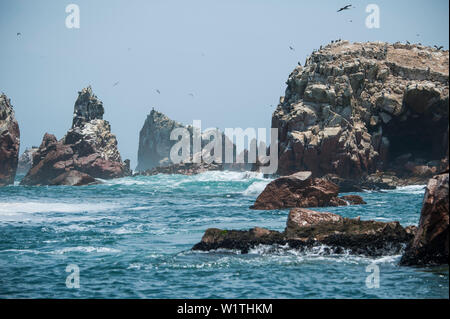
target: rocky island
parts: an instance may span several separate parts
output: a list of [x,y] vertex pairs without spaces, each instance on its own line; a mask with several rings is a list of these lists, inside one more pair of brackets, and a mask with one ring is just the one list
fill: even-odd
[[414,44],[391,44],[378,42],[358,43],[340,41],[327,45],[309,55],[304,66],[298,65],[288,78],[286,93],[272,116],[272,127],[279,129],[279,175],[287,175],[300,171],[311,171],[316,178],[328,174],[334,174],[340,178],[368,184],[375,182],[389,186],[405,184],[404,180],[410,178],[411,184],[424,183],[441,169],[441,161],[448,156],[448,115],[449,91],[448,82],[449,52]]
[[73,125],[59,142],[54,135],[46,133],[40,146],[33,154],[33,165],[22,181],[20,185],[81,185],[97,183],[96,178],[107,179],[122,177],[131,174],[128,162],[123,162],[117,147],[117,139],[111,132],[110,124],[103,117],[104,112],[103,103],[93,93],[90,86],[81,91],[75,103],[73,117]]

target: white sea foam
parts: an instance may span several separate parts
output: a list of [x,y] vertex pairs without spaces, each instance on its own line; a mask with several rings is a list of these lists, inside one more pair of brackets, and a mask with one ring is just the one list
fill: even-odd
[[408,186],[404,186],[398,187],[394,190],[389,191],[391,192],[399,193],[414,194],[424,194],[425,192],[426,185],[410,185]]
[[47,202],[43,202],[31,201],[29,202],[8,202],[0,203],[0,216],[10,216],[23,213],[63,213],[86,212],[107,211],[117,206],[112,204],[98,203],[69,203]]
[[268,181],[258,181],[254,182],[249,186],[247,188],[242,194],[245,196],[259,195],[265,188],[270,181],[271,180],[266,180]]
[[194,176],[193,179],[200,181],[244,181],[254,179],[264,179],[263,173],[257,172],[252,172],[248,171],[244,172],[222,171],[211,171],[203,173]]
[[57,254],[63,254],[71,252],[83,252],[90,253],[94,252],[95,253],[117,253],[121,252],[120,250],[112,248],[106,247],[83,246],[77,246],[75,247],[69,247],[57,250],[52,253]]

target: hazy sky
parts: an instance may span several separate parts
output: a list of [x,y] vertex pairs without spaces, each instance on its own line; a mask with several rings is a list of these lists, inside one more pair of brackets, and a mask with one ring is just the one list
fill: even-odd
[[[0,0],[0,89],[11,98],[21,130],[21,151],[32,145],[39,145],[45,132],[53,133],[60,139],[71,125],[73,106],[79,90],[90,84],[98,97],[103,101],[105,109],[104,119],[110,122],[123,158],[131,158],[133,168],[137,163],[137,155],[139,131],[152,107],[185,124],[192,124],[193,120],[202,120],[202,128],[213,127],[270,127],[271,115],[285,89],[287,77],[299,61],[303,64],[307,55],[322,45],[339,38],[354,41],[408,41],[431,45],[438,44],[448,48],[449,9],[447,0],[350,1],[356,8],[339,13],[335,11],[348,2],[340,0],[305,1],[297,0],[266,0],[178,1],[96,0],[48,1]],[[65,8],[72,2],[80,7],[80,29],[68,29],[65,25],[66,15]],[[366,5],[374,3],[380,7],[380,29],[365,28]]]

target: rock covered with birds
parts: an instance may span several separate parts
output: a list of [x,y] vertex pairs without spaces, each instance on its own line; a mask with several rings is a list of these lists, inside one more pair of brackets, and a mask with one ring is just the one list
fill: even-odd
[[53,135],[46,133],[40,146],[33,156],[33,165],[27,174],[21,182],[22,185],[74,185],[93,184],[95,178],[108,179],[126,176],[131,174],[128,163],[122,161],[117,145],[116,137],[112,134],[110,124],[103,117],[104,112],[103,103],[93,93],[91,87],[87,87],[80,92],[74,106],[73,123],[71,127],[63,138],[59,140]]
[[360,178],[376,172],[393,171],[398,177],[408,177],[422,174],[427,179],[439,170],[440,161],[448,156],[448,131],[449,89],[448,82],[449,56],[448,52],[429,47],[397,43],[393,44],[379,42],[357,43],[339,41],[323,47],[309,56],[304,66],[298,65],[288,78],[286,91],[272,117],[272,127],[279,129],[279,175],[285,175],[307,170],[320,177],[325,174],[334,174],[341,178]]

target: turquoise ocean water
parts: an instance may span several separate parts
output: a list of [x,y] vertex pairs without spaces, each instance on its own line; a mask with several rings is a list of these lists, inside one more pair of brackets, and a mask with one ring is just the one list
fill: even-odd
[[[197,176],[163,175],[148,177],[134,177],[112,180],[100,185],[80,187],[25,187],[16,185],[0,188],[0,298],[449,298],[449,266],[420,268],[398,266],[399,255],[376,258],[347,255],[323,255],[321,246],[304,254],[284,248],[258,247],[245,256],[233,251],[193,252],[189,249],[199,241],[207,228],[246,229],[258,226],[282,231],[285,226],[288,210],[270,211],[253,211],[248,208],[269,181],[256,173],[208,172]],[[337,213],[343,216],[384,221],[397,220],[403,225],[417,224],[424,192],[424,184],[391,191],[361,193],[368,205],[316,209]],[[375,262],[380,268],[380,288],[366,288],[366,267]],[[66,267],[70,264],[78,265],[80,272],[80,288],[66,288]]]

